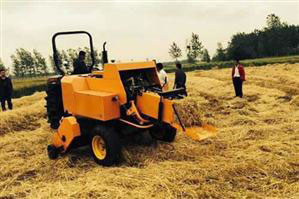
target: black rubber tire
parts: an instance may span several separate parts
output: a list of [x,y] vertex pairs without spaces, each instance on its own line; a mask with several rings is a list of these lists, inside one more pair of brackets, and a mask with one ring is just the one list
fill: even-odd
[[177,129],[168,124],[162,123],[164,124],[156,125],[150,129],[150,133],[155,139],[167,142],[173,142],[175,139],[177,131]]
[[169,142],[173,142],[175,139],[177,131],[178,130],[170,125],[166,125],[165,128],[165,132],[162,138],[162,141]]
[[48,145],[47,149],[48,153],[48,154],[49,159],[53,159],[51,160],[57,159],[59,154],[59,150],[53,145]]
[[[119,161],[121,153],[121,141],[118,135],[112,127],[101,125],[96,125],[92,131],[89,142],[89,145],[94,159],[97,164],[105,166],[110,166],[117,163]],[[98,159],[95,154],[93,150],[92,143],[94,136],[99,136],[104,140],[105,144],[106,151],[106,155],[104,159]]]
[[150,146],[154,143],[154,139],[148,131],[140,131],[142,132],[137,132],[136,135],[133,135],[129,137],[129,139],[133,139],[134,143],[145,146]]
[[52,129],[58,129],[59,125],[60,125],[60,121],[63,115],[64,115],[64,111],[62,99],[62,95],[61,86],[59,82],[52,82],[47,85],[47,89],[46,90],[47,96],[45,97],[46,103],[47,112],[48,120]]

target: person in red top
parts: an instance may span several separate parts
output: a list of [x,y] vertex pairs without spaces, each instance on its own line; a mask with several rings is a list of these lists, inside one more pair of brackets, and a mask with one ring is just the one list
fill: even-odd
[[236,97],[238,97],[242,98],[243,96],[243,91],[242,89],[243,81],[245,81],[245,72],[244,68],[242,64],[240,64],[239,59],[236,59],[236,64],[232,69],[232,77],[235,93]]

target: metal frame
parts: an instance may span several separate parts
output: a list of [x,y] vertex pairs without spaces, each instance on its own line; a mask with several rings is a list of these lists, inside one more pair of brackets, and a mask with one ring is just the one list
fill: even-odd
[[56,48],[56,37],[60,35],[80,34],[84,34],[88,35],[89,39],[91,55],[92,62],[90,66],[88,66],[92,69],[95,63],[94,51],[93,47],[93,43],[91,34],[85,31],[68,31],[66,32],[59,32],[54,34],[52,38],[52,39],[53,57],[55,65],[57,69],[61,75],[65,75],[65,72],[61,69],[59,61],[58,52]]

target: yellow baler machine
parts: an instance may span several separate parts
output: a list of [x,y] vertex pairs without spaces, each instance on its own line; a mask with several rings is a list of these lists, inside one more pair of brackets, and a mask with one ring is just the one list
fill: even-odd
[[162,91],[156,68],[156,63],[153,61],[126,63],[108,63],[107,52],[104,45],[103,55],[102,59],[104,63],[103,70],[94,70],[90,74],[76,75],[65,75],[63,70],[61,69],[56,48],[55,38],[59,35],[70,34],[86,34],[89,36],[92,62],[90,69],[94,64],[92,38],[90,34],[84,31],[76,31],[74,32],[64,32],[56,33],[52,39],[54,58],[57,69],[61,74],[61,76],[52,77],[48,81],[46,102],[47,100],[47,106],[48,120],[53,129],[58,129],[53,136],[52,143],[48,147],[48,154],[51,159],[57,158],[60,153],[65,153],[71,148],[89,144],[95,161],[99,164],[108,166],[114,164],[120,156],[122,142],[122,138],[132,136],[132,134],[147,131],[155,139],[171,142],[175,139],[177,129],[174,127],[174,107],[171,99],[178,98],[183,91],[182,89],[165,92]]

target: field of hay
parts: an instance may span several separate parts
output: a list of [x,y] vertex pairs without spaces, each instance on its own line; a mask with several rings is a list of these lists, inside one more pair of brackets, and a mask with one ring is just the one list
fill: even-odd
[[244,85],[245,98],[241,99],[234,97],[230,73],[230,69],[224,69],[205,71],[196,71],[188,73],[188,87],[189,97],[180,102],[180,111],[183,115],[183,120],[189,125],[200,125],[203,121],[218,127],[218,135],[201,141],[194,141],[182,133],[178,134],[175,142],[170,144],[160,142],[156,145],[148,147],[140,146],[126,146],[123,150],[123,159],[121,163],[114,167],[107,168],[99,166],[94,162],[86,147],[72,152],[54,161],[48,159],[46,151],[47,145],[50,141],[52,133],[46,121],[43,92],[14,100],[15,110],[0,113],[0,199],[27,198],[157,198],[268,198],[287,198],[292,199],[299,198],[299,64],[277,64],[258,67],[246,68],[247,80]]

